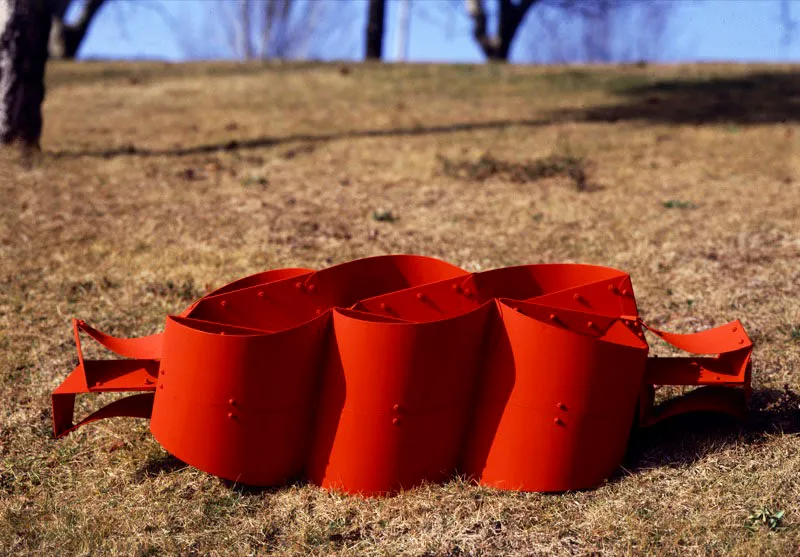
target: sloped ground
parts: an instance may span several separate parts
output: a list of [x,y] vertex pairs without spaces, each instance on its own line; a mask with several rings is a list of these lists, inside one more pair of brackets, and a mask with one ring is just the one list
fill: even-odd
[[[797,67],[698,66],[554,69],[509,67],[101,64],[51,65],[42,157],[22,167],[6,153],[0,169],[0,553],[298,553],[391,554],[532,553],[795,554],[800,547],[800,79]],[[235,488],[170,458],[152,439],[143,420],[120,419],[100,422],[55,443],[51,438],[49,395],[77,361],[68,319],[75,315],[112,334],[131,337],[159,331],[166,313],[178,312],[210,288],[259,270],[287,266],[321,267],[359,257],[395,252],[435,255],[472,270],[535,262],[587,262],[630,271],[643,317],[655,326],[685,333],[741,318],[755,343],[753,415],[745,426],[691,418],[647,434],[620,475],[593,491],[552,495],[499,492],[460,483],[419,488],[390,499],[363,500],[302,485],[260,491]],[[785,513],[779,530],[746,527],[748,515],[764,507]],[[83,397],[80,412],[99,404],[97,398]]]

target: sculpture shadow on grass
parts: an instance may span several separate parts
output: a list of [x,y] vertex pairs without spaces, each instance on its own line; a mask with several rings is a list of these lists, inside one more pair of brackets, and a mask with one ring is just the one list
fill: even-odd
[[626,470],[633,473],[650,468],[680,466],[691,464],[728,447],[738,444],[751,445],[763,443],[769,434],[794,434],[800,432],[800,395],[787,386],[782,389],[765,388],[753,391],[749,412],[745,421],[741,422],[720,414],[704,413],[687,414],[668,419],[648,429],[636,432],[632,437],[624,468],[618,475],[624,474]]
[[[631,439],[625,463],[610,481],[618,481],[626,475],[634,475],[647,469],[665,467],[677,467],[690,465],[710,455],[737,444],[753,445],[763,443],[767,435],[780,433],[793,434],[800,432],[800,395],[785,385],[784,389],[758,389],[753,392],[750,412],[744,424],[724,415],[709,413],[694,413],[674,417],[645,430],[636,432]],[[136,471],[136,478],[139,482],[156,477],[162,473],[168,474],[180,471],[190,467],[172,455],[167,455],[149,461]],[[296,478],[284,484],[276,486],[249,486],[226,480],[219,480],[233,491],[243,494],[275,493],[312,484],[304,479]]]

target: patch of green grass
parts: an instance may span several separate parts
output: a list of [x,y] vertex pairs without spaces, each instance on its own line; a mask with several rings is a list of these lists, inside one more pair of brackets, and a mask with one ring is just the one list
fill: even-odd
[[638,74],[629,74],[625,75],[615,76],[609,80],[605,88],[609,92],[617,94],[622,94],[645,87],[653,83],[653,80],[648,75]]
[[696,205],[690,201],[676,200],[667,200],[662,203],[664,208],[671,209],[691,209],[696,208]]
[[747,518],[744,526],[752,531],[756,531],[762,528],[766,528],[771,531],[779,531],[784,528],[783,523],[785,510],[773,511],[767,507],[761,507],[753,511]]
[[393,223],[399,218],[391,212],[393,211],[382,209],[374,211],[372,215],[373,220],[380,222],[384,222]]
[[260,186],[265,187],[269,185],[269,181],[266,177],[258,175],[252,175],[243,179],[240,183],[244,186]]
[[511,75],[506,78],[506,82],[513,84],[530,84],[541,89],[544,85],[550,92],[561,93],[582,93],[594,91],[603,91],[618,94],[623,94],[650,85],[653,81],[649,76],[640,72],[620,74],[616,72],[610,72],[602,70],[570,69],[558,72],[541,74],[534,79],[526,75]]

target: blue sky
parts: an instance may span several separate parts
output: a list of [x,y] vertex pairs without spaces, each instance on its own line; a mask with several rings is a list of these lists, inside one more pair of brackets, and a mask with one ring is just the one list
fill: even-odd
[[[231,58],[232,54],[221,31],[224,22],[234,5],[214,0],[113,0],[101,10],[79,54],[81,58],[158,59],[176,61],[201,58]],[[669,27],[658,49],[657,61],[800,61],[800,28],[790,43],[783,41],[780,0],[672,0],[672,14]],[[461,2],[457,0],[412,0],[408,61],[416,62],[479,62],[484,59],[470,35],[470,25]],[[360,59],[363,55],[363,31],[366,12],[366,0],[321,0],[328,3],[327,9],[342,21],[333,40],[311,51],[312,57],[327,59]],[[523,62],[536,60],[530,53],[538,48],[535,19],[533,13],[521,31],[512,51],[512,61]],[[385,59],[397,60],[395,37],[399,0],[389,0],[388,32],[384,45]],[[791,17],[800,23],[800,0],[791,0]],[[490,7],[494,0],[486,0]]]

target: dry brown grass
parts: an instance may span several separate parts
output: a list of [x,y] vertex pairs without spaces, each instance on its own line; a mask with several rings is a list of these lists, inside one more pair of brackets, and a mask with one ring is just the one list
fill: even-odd
[[[512,67],[366,66],[284,65],[272,66],[125,64],[52,64],[42,156],[23,168],[5,154],[0,166],[0,553],[284,553],[403,554],[516,553],[795,554],[800,550],[800,200],[797,67],[706,66],[547,69]],[[570,261],[608,265],[631,271],[642,314],[654,325],[678,331],[696,330],[740,317],[756,342],[752,417],[743,427],[691,419],[645,434],[625,471],[594,491],[553,495],[500,492],[459,483],[419,488],[390,499],[364,500],[301,485],[258,491],[235,488],[171,459],[150,436],[144,421],[120,419],[97,423],[57,443],[50,438],[49,394],[76,362],[68,319],[76,315],[113,334],[140,335],[160,330],[165,314],[178,311],[209,288],[259,270],[285,266],[321,267],[365,255],[410,251],[437,256],[473,270],[522,263]],[[504,171],[472,180],[443,173],[440,160],[478,161],[488,153],[506,169],[569,155],[587,163],[589,189],[580,192],[567,172],[518,181]],[[685,89],[678,84],[646,90],[656,80],[745,79],[751,72],[772,73],[771,96],[739,85]],[[784,530],[745,529],[748,514],[762,506],[785,511]],[[80,400],[83,411],[98,400]]]

